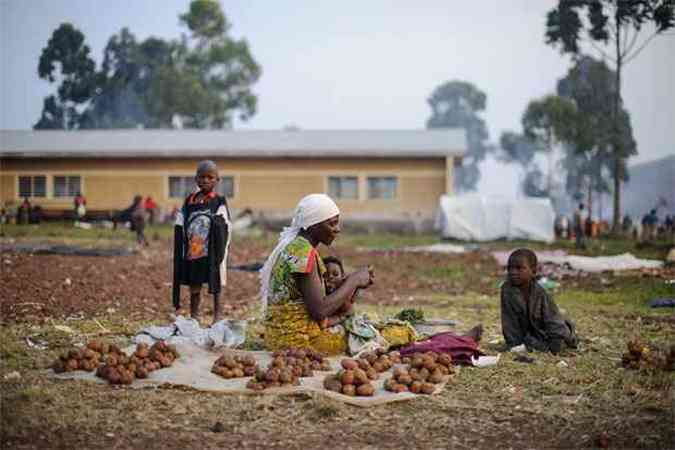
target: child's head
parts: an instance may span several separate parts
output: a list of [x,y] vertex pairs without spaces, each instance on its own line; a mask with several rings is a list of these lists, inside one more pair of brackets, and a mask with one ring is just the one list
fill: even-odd
[[509,281],[516,286],[527,286],[535,278],[537,267],[537,258],[534,252],[526,248],[522,248],[514,251],[509,257],[507,267]]
[[219,181],[218,169],[215,163],[210,160],[204,160],[198,163],[196,173],[195,180],[200,189],[204,193],[209,193],[214,190]]
[[344,270],[341,260],[333,256],[329,256],[322,259],[326,268],[326,272],[324,274],[324,280],[327,292],[329,294],[337,289],[341,285],[344,278]]

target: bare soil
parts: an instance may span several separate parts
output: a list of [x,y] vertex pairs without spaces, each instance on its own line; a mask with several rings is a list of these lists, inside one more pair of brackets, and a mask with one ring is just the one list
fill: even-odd
[[[629,372],[617,366],[626,338],[635,332],[660,344],[675,339],[675,325],[669,312],[653,312],[605,302],[608,275],[565,281],[562,288],[590,295],[591,301],[564,300],[561,304],[577,321],[585,343],[581,350],[558,356],[535,354],[536,364],[515,363],[510,354],[504,354],[498,367],[462,370],[439,396],[362,410],[320,397],[304,395],[292,397],[215,395],[168,386],[154,389],[136,390],[47,378],[45,369],[59,351],[100,331],[94,320],[108,329],[103,338],[120,341],[143,325],[169,321],[171,279],[170,242],[156,241],[135,255],[114,257],[88,257],[3,253],[0,259],[0,310],[3,327],[0,331],[0,447],[5,448],[299,448],[570,448],[608,446],[615,448],[674,448],[672,374]],[[495,353],[500,332],[497,285],[503,272],[485,251],[456,255],[437,255],[388,251],[366,251],[338,244],[334,250],[351,270],[366,263],[376,265],[376,285],[361,295],[360,303],[365,310],[381,313],[413,307],[424,308],[431,316],[457,318],[465,329],[479,321],[486,325],[485,351]],[[251,318],[257,313],[258,274],[230,270],[223,300],[228,317]],[[230,265],[262,261],[270,248],[269,239],[244,238],[233,244]],[[659,292],[662,281],[637,275],[609,280],[615,285],[629,282]],[[47,343],[47,351],[28,347],[26,336]],[[73,336],[54,331],[54,324],[64,324],[76,330]],[[212,309],[207,296],[202,302],[206,319]],[[210,431],[216,422],[221,422],[225,432]],[[18,370],[19,379],[4,376]],[[566,362],[566,370],[556,364]]]

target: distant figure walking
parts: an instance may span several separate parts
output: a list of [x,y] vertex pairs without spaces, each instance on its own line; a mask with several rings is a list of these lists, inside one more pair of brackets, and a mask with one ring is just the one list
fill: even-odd
[[32,206],[28,198],[29,197],[24,197],[23,201],[19,207],[18,212],[18,218],[17,223],[22,224],[29,224],[31,210]]
[[84,219],[86,214],[86,198],[78,191],[77,195],[74,197],[73,202],[74,214],[75,222],[78,222]]
[[158,204],[153,200],[151,196],[147,196],[144,202],[144,207],[146,211],[149,224],[152,225],[156,224],[158,209]]
[[582,203],[580,203],[574,213],[574,220],[575,246],[578,249],[586,249],[585,232],[585,205]]
[[131,207],[130,217],[131,219],[131,230],[136,232],[136,239],[138,244],[146,246],[149,245],[144,233],[146,218],[146,212],[142,196],[136,195],[133,203]]

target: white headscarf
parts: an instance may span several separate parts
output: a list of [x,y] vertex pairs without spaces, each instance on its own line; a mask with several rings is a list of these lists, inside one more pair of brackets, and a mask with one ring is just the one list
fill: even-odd
[[261,285],[260,294],[262,302],[262,313],[264,318],[267,309],[269,290],[272,273],[272,269],[281,252],[295,239],[301,230],[324,221],[340,214],[338,207],[330,197],[324,194],[310,194],[300,200],[295,210],[290,227],[285,227],[280,234],[277,245],[267,259],[260,272]]

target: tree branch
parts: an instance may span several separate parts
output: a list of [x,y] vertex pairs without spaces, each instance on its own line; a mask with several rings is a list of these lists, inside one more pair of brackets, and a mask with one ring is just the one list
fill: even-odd
[[634,33],[631,41],[624,50],[623,55],[626,56],[632,51],[639,35],[639,31],[635,30],[635,33]]
[[640,54],[640,53],[651,41],[651,40],[659,34],[658,31],[654,33],[641,44],[633,53],[629,55],[625,55],[624,62],[624,64],[627,64]]
[[603,58],[608,59],[614,63],[616,64],[616,59],[604,51],[594,40],[590,38],[586,38],[586,40],[594,49],[600,53]]

